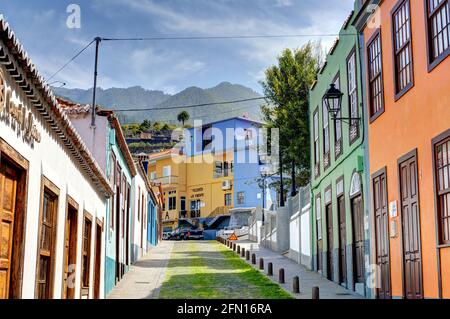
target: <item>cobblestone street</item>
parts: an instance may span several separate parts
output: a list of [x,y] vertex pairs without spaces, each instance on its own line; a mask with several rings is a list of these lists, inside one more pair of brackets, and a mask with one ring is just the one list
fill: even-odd
[[[287,299],[291,298],[304,299],[311,299],[310,292],[312,286],[318,286],[321,290],[321,297],[325,299],[350,298],[360,298],[354,294],[314,273],[305,270],[290,260],[248,243],[240,243],[241,246],[250,249],[260,257],[264,257],[267,262],[273,262],[275,274],[280,267],[286,268],[286,283],[280,287],[276,282],[276,275],[271,279],[248,263],[226,247],[214,241],[199,241],[171,242],[165,241],[157,248],[152,250],[140,261],[134,264],[124,278],[107,298],[114,299],[277,299]],[[295,275],[301,276],[302,294],[294,295],[289,292],[292,286],[291,278]]]

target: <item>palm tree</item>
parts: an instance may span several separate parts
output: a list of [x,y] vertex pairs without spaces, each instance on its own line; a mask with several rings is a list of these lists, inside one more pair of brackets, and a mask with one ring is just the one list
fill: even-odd
[[184,127],[186,122],[190,119],[190,114],[186,111],[181,112],[178,116],[177,119],[177,120],[182,123],[183,127]]

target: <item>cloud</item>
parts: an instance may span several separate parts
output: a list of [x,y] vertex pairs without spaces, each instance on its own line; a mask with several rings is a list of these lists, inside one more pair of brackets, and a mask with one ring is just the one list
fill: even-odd
[[[173,34],[213,36],[260,35],[288,35],[303,34],[307,35],[322,34],[337,34],[348,12],[342,8],[342,3],[338,3],[335,7],[331,7],[326,10],[323,5],[318,5],[313,1],[294,2],[293,0],[275,0],[275,5],[284,7],[296,5],[295,9],[301,22],[294,23],[282,15],[272,17],[265,15],[259,16],[245,11],[241,12],[231,5],[234,1],[214,1],[214,12],[210,12],[209,16],[171,6],[163,3],[150,0],[107,0],[108,4],[113,4],[125,6],[129,9],[150,15],[158,20],[157,25],[164,31]],[[309,40],[321,41],[325,47],[329,48],[334,41],[335,37],[294,37],[292,38],[262,39],[246,39],[237,43],[236,50],[240,56],[248,60],[256,60],[262,63],[272,63],[284,48],[299,48]],[[262,5],[253,9],[259,11],[267,10],[267,6]],[[220,17],[217,16],[216,12],[220,12]],[[342,0],[347,2],[352,0]]]
[[181,79],[192,76],[206,69],[206,63],[187,57],[180,53],[175,51],[159,50],[150,47],[146,48],[133,50],[130,55],[130,68],[133,73],[134,79],[135,80],[145,81],[150,84],[150,87],[163,89],[165,92],[172,93],[180,89],[173,85],[174,82]]
[[276,0],[276,2],[275,6],[278,7],[288,7],[293,5],[293,4],[292,0]]

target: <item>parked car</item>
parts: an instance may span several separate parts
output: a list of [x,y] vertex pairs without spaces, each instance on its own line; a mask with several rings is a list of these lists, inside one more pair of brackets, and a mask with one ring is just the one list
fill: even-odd
[[168,240],[170,239],[172,235],[172,231],[165,231],[167,232],[163,232],[162,238],[164,239],[162,240]]
[[189,231],[189,229],[181,229],[179,228],[175,230],[168,239],[170,240],[177,241],[183,240],[187,240],[187,235]]
[[187,235],[187,239],[190,240],[204,240],[204,231],[200,229],[192,229],[188,231]]

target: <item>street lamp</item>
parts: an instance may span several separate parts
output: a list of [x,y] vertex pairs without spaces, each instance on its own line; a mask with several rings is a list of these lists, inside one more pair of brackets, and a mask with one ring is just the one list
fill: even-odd
[[338,89],[337,89],[335,84],[331,84],[330,87],[325,94],[323,98],[324,101],[329,113],[330,113],[333,118],[336,118],[341,110],[342,104],[343,95],[345,95]]
[[342,106],[342,101],[344,94],[337,88],[335,84],[330,84],[330,88],[328,89],[323,97],[323,100],[327,108],[329,113],[333,119],[333,120],[338,121],[346,120],[353,121],[360,121],[361,119],[360,117],[356,118],[352,118],[351,116],[347,118],[338,117],[339,114],[341,114]]

